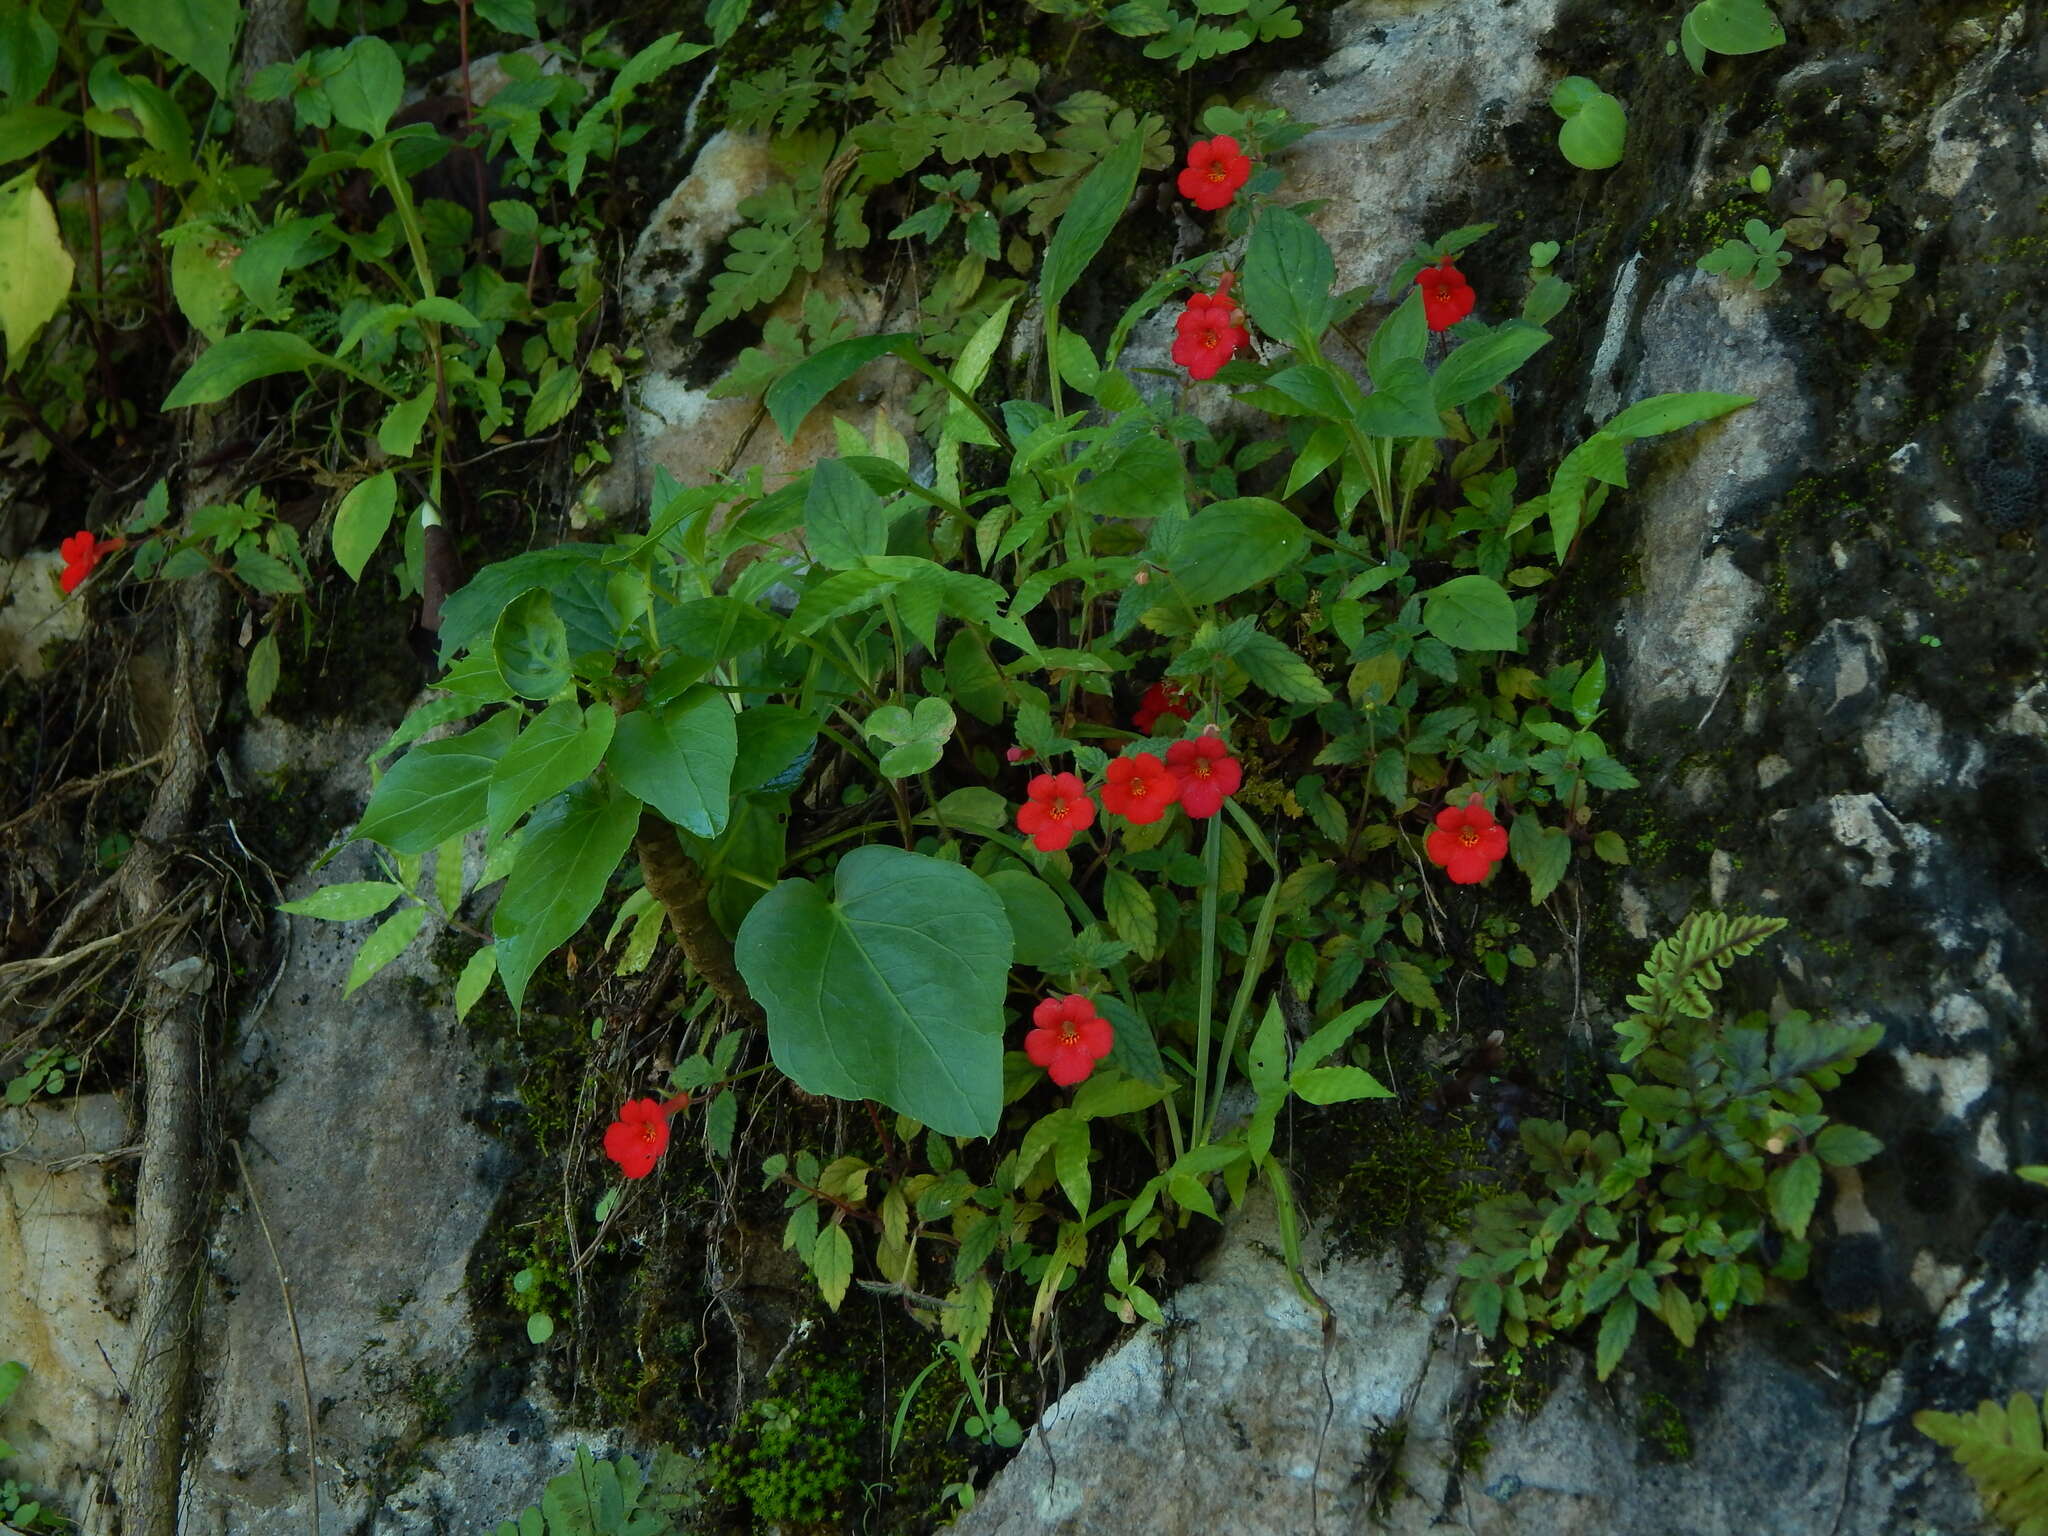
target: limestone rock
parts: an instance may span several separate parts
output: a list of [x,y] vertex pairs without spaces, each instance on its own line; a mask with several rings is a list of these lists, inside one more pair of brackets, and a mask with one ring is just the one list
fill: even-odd
[[125,1268],[134,1253],[129,1225],[117,1209],[107,1174],[131,1143],[126,1109],[111,1095],[89,1095],[0,1111],[0,1356],[26,1365],[28,1377],[0,1412],[0,1433],[18,1452],[3,1470],[51,1499],[53,1507],[77,1511],[88,1507],[91,1489],[111,1458],[126,1380],[135,1351],[126,1316],[132,1296]]

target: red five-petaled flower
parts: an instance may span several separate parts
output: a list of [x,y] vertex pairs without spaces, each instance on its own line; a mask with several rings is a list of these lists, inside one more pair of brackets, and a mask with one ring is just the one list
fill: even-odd
[[1243,314],[1226,293],[1191,295],[1176,322],[1176,338],[1170,351],[1174,362],[1187,369],[1192,380],[1208,380],[1241,349],[1249,345],[1249,333],[1243,323]]
[[1096,1062],[1108,1055],[1114,1044],[1113,1027],[1097,1013],[1091,999],[1079,993],[1059,998],[1049,998],[1039,1003],[1033,1011],[1033,1026],[1024,1039],[1025,1053],[1034,1064],[1047,1069],[1052,1082],[1065,1088],[1088,1078]]
[[1185,721],[1193,717],[1192,703],[1177,685],[1163,681],[1154,684],[1146,691],[1133,718],[1135,730],[1150,736],[1159,718],[1164,715],[1173,715]]
[[1450,256],[1444,256],[1433,266],[1424,268],[1417,276],[1416,281],[1422,291],[1425,316],[1428,327],[1432,332],[1445,330],[1470,314],[1475,304],[1475,295],[1466,279],[1453,264]]
[[1236,793],[1242,782],[1242,767],[1218,736],[1206,734],[1173,742],[1168,748],[1167,763],[1179,780],[1181,804],[1189,816],[1196,819],[1207,819],[1218,814],[1225,799]]
[[1187,166],[1179,173],[1177,184],[1180,192],[1205,211],[1216,211],[1229,205],[1251,174],[1252,165],[1235,138],[1225,135],[1192,144],[1189,149]]
[[1078,776],[1070,773],[1037,775],[1027,787],[1027,801],[1017,810],[1017,824],[1040,851],[1051,852],[1065,849],[1077,834],[1092,824],[1095,816],[1095,806]]
[[1106,771],[1106,781],[1101,791],[1104,808],[1137,824],[1151,824],[1163,817],[1180,796],[1180,786],[1176,777],[1160,758],[1149,752],[1110,761]]
[[664,1103],[645,1098],[626,1101],[618,1117],[606,1130],[603,1141],[605,1153],[619,1166],[624,1177],[637,1180],[648,1175],[669,1143],[668,1115],[689,1107],[690,1095],[686,1092]]
[[1485,880],[1508,852],[1509,836],[1486,808],[1481,796],[1472,794],[1463,807],[1447,807],[1439,812],[1425,842],[1429,860],[1446,869],[1452,883],[1473,884]]
[[100,542],[90,530],[82,530],[66,538],[60,544],[60,552],[64,565],[60,578],[60,589],[67,595],[73,592],[87,577],[101,558],[125,546],[125,541],[118,538]]

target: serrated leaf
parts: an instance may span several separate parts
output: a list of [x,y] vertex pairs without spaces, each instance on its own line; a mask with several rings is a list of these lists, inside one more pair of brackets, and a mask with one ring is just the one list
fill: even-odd
[[257,642],[251,653],[245,677],[245,688],[252,714],[260,716],[266,711],[280,679],[281,663],[280,651],[274,634],[266,633]]
[[1803,1240],[1819,1197],[1822,1182],[1821,1161],[1812,1154],[1805,1154],[1770,1174],[1765,1186],[1773,1221],[1793,1238]]
[[810,1266],[819,1287],[821,1296],[834,1311],[838,1310],[851,1283],[853,1272],[853,1254],[851,1241],[843,1226],[834,1223],[820,1232],[808,1255]]
[[1104,912],[1113,930],[1145,959],[1156,957],[1159,938],[1159,923],[1152,893],[1134,876],[1120,868],[1109,872],[1105,880],[1103,898]]
[[1623,1294],[1613,1300],[1602,1315],[1596,1352],[1596,1370],[1598,1378],[1603,1381],[1612,1373],[1633,1338],[1638,1318],[1638,1304],[1631,1295]]
[[1510,830],[1510,854],[1515,866],[1530,880],[1532,904],[1539,904],[1547,899],[1568,872],[1571,858],[1571,840],[1561,828],[1543,826],[1534,814],[1524,811],[1514,817]]
[[1245,636],[1231,652],[1231,658],[1259,688],[1277,699],[1301,703],[1325,703],[1333,697],[1309,664],[1282,642],[1266,634],[1254,632]]

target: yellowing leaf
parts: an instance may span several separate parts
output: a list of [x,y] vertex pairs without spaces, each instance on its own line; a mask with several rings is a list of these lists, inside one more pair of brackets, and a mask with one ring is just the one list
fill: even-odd
[[4,329],[7,350],[6,371],[12,371],[43,326],[59,311],[70,291],[75,266],[58,233],[54,211],[37,184],[33,168],[0,187],[0,329]]

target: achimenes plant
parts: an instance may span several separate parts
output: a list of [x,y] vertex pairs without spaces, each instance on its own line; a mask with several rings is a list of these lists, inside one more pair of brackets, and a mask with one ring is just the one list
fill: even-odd
[[[1533,965],[1508,913],[1475,914],[1459,961],[1430,939],[1429,870],[1478,886],[1511,860],[1542,903],[1581,852],[1625,860],[1619,837],[1593,828],[1593,792],[1634,784],[1599,735],[1604,664],[1533,671],[1518,657],[1539,593],[1623,475],[1626,445],[1747,404],[1730,395],[1664,395],[1632,405],[1563,461],[1541,494],[1524,498],[1505,453],[1506,379],[1550,339],[1540,324],[1570,292],[1541,259],[1520,317],[1487,322],[1453,260],[1484,228],[1449,235],[1394,274],[1400,300],[1361,345],[1343,328],[1364,297],[1332,295],[1332,254],[1306,218],[1263,199],[1237,140],[1190,161],[1190,198],[1246,227],[1240,274],[1222,268],[1181,305],[1172,353],[1183,369],[1278,417],[1277,435],[1243,445],[1211,432],[1172,389],[1139,390],[1125,343],[1206,261],[1163,272],[1099,341],[1066,326],[1062,305],[1131,203],[1145,144],[1132,136],[1083,179],[1038,270],[1048,398],[980,399],[1011,314],[1000,305],[946,369],[897,334],[839,340],[789,368],[765,399],[785,435],[859,369],[893,358],[949,394],[924,480],[894,429],[837,427],[840,453],[772,491],[757,470],[708,486],[661,485],[644,534],[531,552],[484,570],[445,607],[442,687],[375,755],[384,770],[355,835],[383,851],[391,878],[321,891],[294,909],[358,920],[397,908],[364,942],[351,988],[411,943],[432,904],[458,914],[463,839],[485,833],[492,930],[455,989],[465,1011],[495,975],[516,1007],[542,961],[584,927],[624,867],[641,879],[621,912],[651,944],[664,915],[698,981],[738,1020],[763,1022],[772,1063],[804,1090],[888,1105],[880,1157],[777,1156],[768,1174],[790,1189],[790,1238],[836,1306],[856,1268],[850,1220],[873,1226],[883,1281],[920,1296],[919,1268],[941,1262],[947,1331],[977,1349],[1004,1275],[1036,1287],[1035,1319],[1104,1240],[1116,1306],[1156,1317],[1132,1248],[1262,1174],[1291,1211],[1271,1138],[1284,1102],[1337,1103],[1384,1091],[1346,1056],[1369,1019],[1444,1013],[1438,988],[1454,965]],[[1158,1140],[1159,1173],[1131,1192],[1097,1188],[1095,1134],[1106,1122]],[[680,1102],[648,1099],[620,1124],[628,1174],[649,1172]],[[716,1143],[730,1133],[730,1049],[686,1062],[669,1091],[708,1089]],[[1251,1119],[1226,1127],[1216,1112],[1233,1070],[1255,1090]],[[1266,359],[1228,361],[1258,329]],[[1290,1050],[1289,1016],[1317,1028]]]

